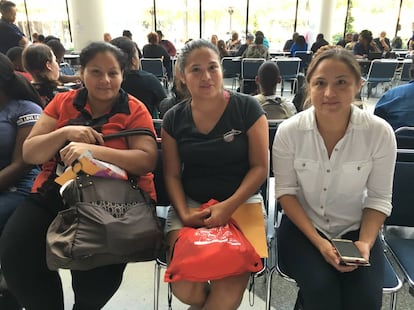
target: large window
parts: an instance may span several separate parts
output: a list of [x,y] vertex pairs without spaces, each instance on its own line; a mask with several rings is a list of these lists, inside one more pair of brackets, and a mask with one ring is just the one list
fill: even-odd
[[[319,31],[321,22],[321,8],[328,3],[334,6],[329,14],[333,18],[329,36],[325,33],[325,39],[334,44],[343,35],[348,1],[351,5],[348,31],[371,30],[375,38],[382,31],[386,31],[390,40],[394,37],[397,24],[398,12],[401,0],[376,0],[374,6],[372,1],[354,0],[334,0],[327,2],[329,0],[282,0],[264,1],[242,0],[142,0],[138,1],[120,0],[115,1],[101,0],[105,15],[105,26],[101,33],[108,32],[114,37],[122,35],[122,31],[127,29],[132,32],[134,41],[141,47],[147,43],[147,34],[157,29],[162,30],[165,36],[179,48],[189,39],[201,37],[208,39],[214,34],[226,41],[230,38],[233,31],[238,32],[240,38],[244,39],[247,31],[254,33],[258,30],[263,31],[270,44],[270,50],[281,50],[286,40],[291,38],[293,32],[296,31],[308,38],[311,44]],[[66,6],[67,0],[14,0],[17,6],[17,23],[29,39],[34,32],[59,37],[68,49],[71,45],[71,38]],[[398,34],[402,37],[404,44],[412,35],[414,21],[412,14],[414,7],[414,0],[403,0],[400,19],[401,29]]]
[[291,38],[294,31],[296,5],[296,1],[286,0],[280,0],[278,1],[264,1],[260,2],[250,1],[249,20],[249,30],[254,32],[261,29],[270,42],[270,50],[282,50],[284,44],[286,40]]
[[[391,40],[394,36],[398,14],[398,11],[400,0],[376,0],[375,5],[370,1],[357,1],[353,0],[351,12],[354,19],[353,25],[356,32],[359,32],[365,29],[371,30],[374,38],[378,37],[381,31],[386,31],[387,37]],[[403,2],[413,2],[407,0]]]

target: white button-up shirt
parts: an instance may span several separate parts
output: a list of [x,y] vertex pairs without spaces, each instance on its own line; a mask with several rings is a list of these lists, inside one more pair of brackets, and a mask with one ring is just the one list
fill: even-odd
[[313,107],[294,116],[283,122],[278,128],[274,142],[272,151],[275,180],[275,193],[276,199],[286,194],[295,195],[308,216],[318,230],[330,238],[339,237],[345,233],[360,228],[363,208],[368,208],[377,210],[387,215],[391,213],[391,200],[394,168],[396,156],[396,147],[395,136],[391,126],[382,119],[353,106],[350,121],[344,137],[336,144],[329,158],[323,139],[318,130]]

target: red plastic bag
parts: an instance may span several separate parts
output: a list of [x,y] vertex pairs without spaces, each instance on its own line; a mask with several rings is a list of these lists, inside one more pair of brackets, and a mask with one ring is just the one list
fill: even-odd
[[[238,228],[234,220],[230,219],[227,225],[213,228],[199,228],[183,227],[180,231],[173,252],[172,260],[165,273],[164,282],[171,282],[183,280],[197,282],[205,282],[209,280],[215,280],[248,272],[259,272],[263,267],[261,259],[253,247],[250,243]],[[211,200],[206,204],[211,205]]]

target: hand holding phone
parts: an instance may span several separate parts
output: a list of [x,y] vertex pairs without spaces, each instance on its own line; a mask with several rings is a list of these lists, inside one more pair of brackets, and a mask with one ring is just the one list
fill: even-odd
[[341,264],[351,266],[370,266],[370,263],[362,255],[357,247],[352,240],[342,239],[332,239],[331,241],[335,248],[341,260]]

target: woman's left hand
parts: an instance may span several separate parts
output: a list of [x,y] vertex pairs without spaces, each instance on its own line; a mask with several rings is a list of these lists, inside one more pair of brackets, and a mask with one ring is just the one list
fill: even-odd
[[222,202],[218,202],[220,203],[215,204],[209,208],[211,212],[209,217],[204,220],[204,223],[207,228],[222,226],[226,225],[232,214],[231,210],[229,210],[228,206],[224,203]]
[[69,166],[83,154],[91,148],[91,144],[84,143],[78,142],[70,142],[69,144],[60,150],[60,156],[62,160],[66,166]]

